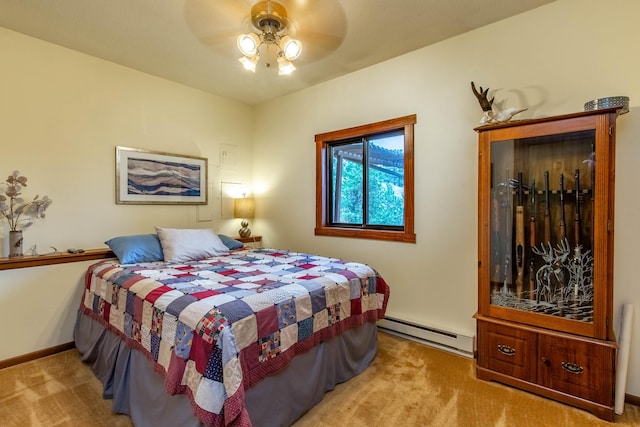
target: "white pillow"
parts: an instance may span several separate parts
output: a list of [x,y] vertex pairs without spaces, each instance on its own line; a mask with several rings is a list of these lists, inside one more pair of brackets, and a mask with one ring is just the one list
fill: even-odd
[[164,260],[167,262],[181,262],[204,259],[213,256],[229,254],[229,249],[212,229],[179,229],[163,228],[155,226],[164,254]]

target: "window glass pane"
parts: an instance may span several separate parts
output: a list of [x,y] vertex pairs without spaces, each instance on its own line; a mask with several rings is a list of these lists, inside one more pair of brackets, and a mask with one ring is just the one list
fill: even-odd
[[595,206],[595,129],[553,135],[546,135],[517,139],[491,141],[491,204],[490,215],[491,305],[532,312],[586,322],[593,322],[594,300],[594,262],[593,252],[595,247],[593,230]]
[[414,161],[413,157],[415,114],[379,122],[315,135],[317,159],[316,182],[316,218],[315,235],[382,240],[415,243],[413,198],[414,192]]
[[368,182],[367,215],[369,225],[403,226],[404,222],[404,137],[402,132],[393,132],[370,138],[367,147],[367,172]]
[[363,199],[362,195],[363,181],[362,158],[363,160],[363,145],[361,141],[356,143],[344,144],[331,147],[332,159],[332,182],[330,195],[332,204],[332,222],[337,223],[358,225],[363,223]]

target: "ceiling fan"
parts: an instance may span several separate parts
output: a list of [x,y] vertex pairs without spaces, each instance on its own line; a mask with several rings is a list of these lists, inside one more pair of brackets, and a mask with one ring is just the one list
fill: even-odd
[[185,5],[185,15],[188,25],[196,36],[211,49],[225,56],[242,54],[239,60],[245,68],[255,72],[259,63],[270,69],[276,63],[280,74],[288,74],[295,70],[292,60],[301,66],[317,61],[334,51],[341,45],[346,33],[346,19],[345,14],[338,0],[257,0],[186,0]]

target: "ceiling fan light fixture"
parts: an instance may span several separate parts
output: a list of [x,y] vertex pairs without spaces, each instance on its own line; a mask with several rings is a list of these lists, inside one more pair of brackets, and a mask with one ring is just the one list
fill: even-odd
[[290,75],[296,68],[291,61],[289,61],[282,53],[278,55],[277,60],[279,72],[279,75]]
[[302,51],[302,45],[300,41],[292,38],[288,35],[280,38],[280,46],[287,60],[291,61],[297,59],[300,55]]
[[240,61],[246,69],[255,72],[260,53],[260,47],[265,44],[269,49],[271,45],[277,48],[277,61],[280,75],[288,75],[294,71],[295,67],[291,62],[300,56],[302,49],[302,43],[298,40],[292,38],[286,34],[292,25],[288,18],[286,8],[276,1],[267,0],[257,2],[251,9],[251,21],[258,33],[241,34],[237,39],[237,46],[244,56]]
[[242,54],[248,57],[252,57],[258,53],[258,49],[260,45],[260,39],[258,35],[254,33],[249,33],[247,34],[243,34],[238,37],[237,42],[238,49],[242,52]]
[[251,57],[245,56],[244,56],[240,58],[239,59],[245,69],[247,70],[255,73],[257,65],[259,58],[260,58],[258,54],[255,55]]

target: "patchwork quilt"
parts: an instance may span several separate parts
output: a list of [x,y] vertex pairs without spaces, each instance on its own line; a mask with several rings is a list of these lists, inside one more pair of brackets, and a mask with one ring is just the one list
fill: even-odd
[[196,415],[204,424],[212,426],[250,426],[251,422],[244,406],[244,390],[288,365],[295,355],[301,353],[347,329],[383,318],[390,291],[383,278],[367,265],[307,254],[269,249],[245,249],[223,256],[177,264],[162,263],[118,264],[117,260],[106,260],[93,265],[88,270],[81,310],[124,339],[127,344],[143,352],[153,363],[156,370],[164,375],[166,391],[171,394],[183,393],[189,396]]

